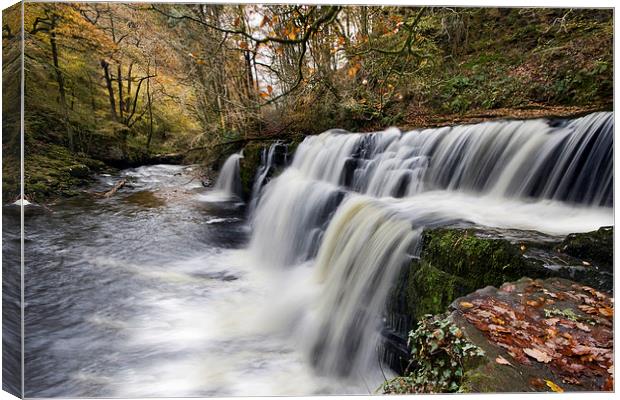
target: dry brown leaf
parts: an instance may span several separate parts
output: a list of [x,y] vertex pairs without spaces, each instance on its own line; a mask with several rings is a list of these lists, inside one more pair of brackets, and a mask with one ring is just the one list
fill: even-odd
[[591,329],[585,324],[580,322],[576,322],[575,324],[577,328],[583,331],[587,332],[591,332]]
[[548,354],[539,350],[530,348],[527,348],[523,350],[525,354],[533,358],[539,362],[545,363],[549,363],[552,359]]
[[508,365],[512,366],[512,364],[507,360],[501,356],[499,356],[495,359],[496,363],[503,365]]
[[598,308],[598,312],[602,315],[606,317],[613,317],[613,309],[609,307],[600,307],[602,308]]

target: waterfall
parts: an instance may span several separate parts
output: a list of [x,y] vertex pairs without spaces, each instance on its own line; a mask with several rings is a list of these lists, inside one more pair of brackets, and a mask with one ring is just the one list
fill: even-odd
[[228,198],[240,198],[242,190],[241,188],[240,173],[240,160],[243,156],[239,153],[235,153],[228,157],[221,169],[217,180],[214,189],[225,197]]
[[261,163],[255,177],[252,190],[250,206],[250,213],[254,210],[262,190],[268,179],[273,172],[275,167],[284,165],[287,161],[287,156],[288,146],[278,141],[276,141],[269,146],[269,148],[263,148],[261,154]]
[[417,255],[419,234],[426,227],[459,222],[466,222],[503,228],[530,229],[552,234],[588,231],[613,222],[613,113],[595,113],[575,120],[557,122],[544,120],[487,122],[479,124],[402,132],[393,128],[380,132],[361,134],[334,130],[306,138],[298,147],[290,166],[261,190],[252,216],[253,234],[248,251],[258,263],[272,269],[311,268],[321,294],[306,306],[305,315],[295,335],[319,373],[340,375],[353,379],[376,367],[378,359],[376,351],[386,298],[402,266]]

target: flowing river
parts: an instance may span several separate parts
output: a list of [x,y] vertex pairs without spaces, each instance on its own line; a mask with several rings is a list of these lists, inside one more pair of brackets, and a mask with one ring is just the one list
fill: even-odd
[[237,196],[240,153],[229,159],[214,190],[207,190],[190,177],[190,167],[157,165],[122,171],[121,176],[102,176],[92,191],[104,191],[124,176],[129,186],[110,198],[86,195],[57,203],[51,211],[29,206],[26,210],[26,378],[26,397],[106,397],[358,394],[372,394],[390,371],[380,365],[378,349],[386,297],[401,267],[416,255],[421,229],[455,222],[539,231],[553,235],[592,230],[613,223],[613,114],[600,112],[571,122],[515,121],[402,133],[394,129],[372,134],[344,134],[335,131],[308,138],[300,144],[288,168],[269,181],[265,164],[257,173],[266,186],[256,188],[250,217]]

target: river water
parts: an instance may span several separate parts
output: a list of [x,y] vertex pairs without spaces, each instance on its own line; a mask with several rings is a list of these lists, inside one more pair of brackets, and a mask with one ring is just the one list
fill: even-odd
[[[239,202],[204,202],[204,188],[182,166],[156,165],[125,171],[123,175],[130,178],[127,188],[106,199],[86,195],[58,203],[51,212],[36,208],[27,208],[26,227],[26,332],[25,347],[26,395],[30,397],[77,396],[206,396],[315,393],[358,390],[314,375],[278,321],[277,310],[264,307],[284,277],[262,274],[240,248],[248,241],[248,227]],[[100,191],[110,187],[119,177],[101,177],[101,183],[91,190]]]
[[[25,345],[26,395],[32,397],[107,397],[353,394],[372,394],[390,372],[380,366],[379,346],[386,299],[401,268],[418,254],[420,234],[425,227],[457,223],[540,231],[551,236],[590,231],[613,223],[613,113],[601,113],[570,121],[510,121],[403,133],[395,129],[371,134],[345,134],[335,131],[304,139],[288,166],[262,188],[256,188],[249,218],[237,195],[240,153],[229,158],[214,190],[207,190],[192,178],[191,167],[157,165],[122,171],[120,176],[101,176],[91,191],[105,191],[123,177],[129,184],[110,199],[88,194],[58,203],[50,209],[26,207],[26,290]],[[267,175],[268,164],[260,168],[261,183]]]

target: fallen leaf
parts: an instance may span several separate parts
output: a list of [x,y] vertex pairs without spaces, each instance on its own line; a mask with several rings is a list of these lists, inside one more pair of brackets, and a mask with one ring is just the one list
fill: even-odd
[[602,308],[598,308],[598,312],[602,315],[606,317],[612,317],[613,315],[613,309],[608,307],[600,307]]
[[471,303],[467,302],[464,301],[459,303],[460,307],[466,309],[472,308],[475,306]]
[[495,359],[496,363],[503,365],[508,365],[512,366],[512,364],[507,360],[501,356],[499,356]]
[[595,314],[599,311],[594,307],[586,305],[579,305],[578,308],[582,311],[588,314]]
[[559,319],[557,318],[549,318],[544,320],[544,323],[550,326],[553,326],[559,322]]
[[562,377],[562,379],[563,383],[567,383],[575,385],[581,385],[581,382],[577,379],[573,377],[567,376]]
[[552,359],[548,354],[536,349],[528,348],[527,348],[523,350],[525,354],[526,354],[532,358],[536,359],[538,362],[547,363],[551,361],[552,361]]
[[577,328],[585,332],[589,332],[592,330],[585,324],[580,322],[576,322],[575,324]]
[[546,384],[553,392],[562,393],[564,392],[564,390],[556,384],[553,382],[549,380],[545,380]]

